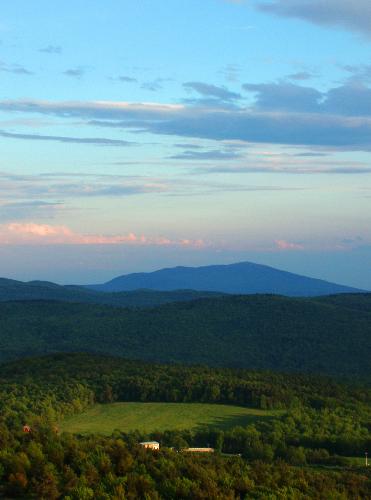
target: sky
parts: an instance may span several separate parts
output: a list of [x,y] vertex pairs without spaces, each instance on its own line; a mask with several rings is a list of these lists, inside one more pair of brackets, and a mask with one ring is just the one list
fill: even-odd
[[63,283],[99,283],[121,274],[173,266],[229,263],[248,260],[303,274],[371,290],[371,3],[367,0],[113,0],[67,0],[63,2],[16,0],[2,3],[0,23],[0,276],[22,280],[42,279]]

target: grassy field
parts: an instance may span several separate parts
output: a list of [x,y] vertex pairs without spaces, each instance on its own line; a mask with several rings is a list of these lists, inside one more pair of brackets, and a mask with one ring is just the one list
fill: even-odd
[[95,433],[110,435],[115,429],[125,432],[136,430],[147,432],[181,429],[188,429],[206,426],[224,429],[239,425],[245,425],[257,419],[277,416],[280,412],[267,411],[227,405],[192,403],[136,403],[120,403],[97,405],[78,415],[65,419],[60,426],[62,431],[67,431],[73,433]]

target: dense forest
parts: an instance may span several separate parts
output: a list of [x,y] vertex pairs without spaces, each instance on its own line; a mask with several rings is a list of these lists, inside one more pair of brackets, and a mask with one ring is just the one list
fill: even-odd
[[123,307],[152,307],[173,302],[182,302],[207,297],[215,297],[223,294],[215,292],[202,292],[191,290],[178,290],[169,292],[163,291],[163,292],[151,290],[138,290],[127,292],[106,293],[97,291],[80,286],[66,285],[64,286],[49,282],[39,281],[23,282],[2,278],[0,278],[0,302],[15,301],[46,300],[53,300],[57,301],[79,303],[102,304]]
[[[371,447],[371,399],[370,378],[371,294],[341,295],[307,299],[266,295],[209,297],[190,301],[191,293],[179,292],[179,302],[148,308],[45,301],[15,301],[0,303],[0,498],[85,500],[89,499],[280,499],[371,499],[371,468],[365,468],[362,459]],[[95,405],[115,402],[201,403],[224,404],[273,411],[271,416],[225,427],[201,426],[191,429],[145,432],[116,430],[111,436],[63,433],[59,430],[64,418],[79,414]],[[216,452],[209,455],[195,455],[181,451],[190,446],[212,446]],[[138,444],[144,440],[156,440],[162,444],[159,452],[146,451]],[[137,292],[142,298],[145,293],[150,301],[156,292]],[[23,432],[26,424],[31,432]]]
[[[58,354],[0,366],[0,496],[11,498],[67,499],[180,498],[188,499],[285,498],[362,499],[371,497],[371,474],[365,467],[353,465],[348,456],[362,457],[371,443],[371,389],[361,384],[351,385],[316,376],[274,374],[267,372],[152,364],[84,354]],[[116,432],[111,437],[59,434],[57,424],[64,416],[79,412],[96,403],[114,401],[189,401],[238,404],[244,406],[282,409],[280,416],[224,431],[211,428],[157,433],[148,436],[135,432],[128,434]],[[198,456],[177,452],[187,445],[214,446],[217,453],[207,456]],[[137,443],[143,439],[155,439],[161,442],[161,452],[155,453],[142,449]],[[23,433],[24,424],[30,425],[31,432]]]
[[40,301],[0,303],[1,352],[0,362],[26,356],[60,352],[88,351],[122,356],[126,358],[147,360],[155,362],[172,362],[282,371],[310,372],[323,374],[370,378],[371,340],[371,305],[370,295],[352,295],[307,299],[265,295],[239,296],[226,296],[165,305],[148,309],[115,308],[110,306]]

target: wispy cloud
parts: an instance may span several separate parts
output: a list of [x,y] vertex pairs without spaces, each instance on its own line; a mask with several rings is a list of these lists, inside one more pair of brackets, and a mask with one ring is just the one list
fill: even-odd
[[155,92],[161,90],[163,87],[163,82],[167,81],[167,79],[159,78],[156,79],[151,81],[143,82],[141,86],[141,87],[143,90],[147,90],[153,92]]
[[64,143],[81,144],[91,145],[106,146],[125,147],[134,145],[136,143],[123,140],[112,139],[106,138],[83,138],[63,136],[54,136],[34,134],[27,134],[13,133],[1,130],[0,131],[0,137],[11,139],[25,140],[36,141],[48,141]]
[[[58,173],[26,176],[3,173],[0,176],[0,198],[3,202],[0,206],[0,220],[4,221],[15,220],[29,220],[35,217],[43,219],[53,217],[69,210],[79,210],[79,200],[91,198],[102,199],[117,199],[134,196],[158,195],[169,197],[187,197],[208,196],[216,193],[239,192],[261,192],[265,191],[274,193],[304,189],[300,187],[269,185],[218,182],[211,178],[204,179],[190,175],[169,179],[116,175],[106,175]],[[20,200],[15,205],[14,199]],[[200,170],[196,173],[204,173]]]
[[204,147],[202,146],[197,144],[189,143],[176,143],[172,145],[174,146],[173,147],[184,149],[191,149],[189,150],[201,149]]
[[241,68],[239,65],[235,64],[227,64],[220,72],[225,78],[227,81],[232,82],[237,82],[239,79]]
[[157,120],[161,117],[165,119],[171,115],[187,108],[181,104],[136,103],[132,103],[123,101],[57,101],[35,100],[8,100],[6,101],[0,101],[0,110],[5,111],[12,111],[28,113],[38,113],[57,116],[63,118],[84,118],[88,119],[127,120],[141,119],[146,120],[150,119]]
[[116,80],[125,83],[136,83],[138,80],[136,78],[124,75],[121,75],[116,78],[113,78]]
[[[243,141],[247,143],[264,143],[337,149],[342,151],[371,150],[371,87],[344,85],[330,89],[325,95],[315,89],[284,83],[286,84],[247,84],[246,89],[256,94],[256,101],[253,106],[247,107],[188,106],[184,104],[137,103],[96,101],[92,102],[65,102],[26,100],[0,101],[0,110],[11,112],[34,113],[57,116],[64,119],[75,118],[86,120],[87,124],[109,128],[130,129],[136,133],[147,132],[187,138],[216,140],[221,141]],[[277,109],[276,101],[280,101],[280,109]]]
[[294,156],[299,157],[324,157],[328,156],[328,153],[318,152],[314,152],[308,151],[310,152],[303,152],[295,154],[294,155]]
[[189,92],[193,91],[195,92],[204,98],[213,99],[227,103],[235,101],[241,99],[241,94],[231,91],[225,87],[218,86],[202,82],[192,81],[194,82],[184,82],[183,87]]
[[234,151],[212,150],[208,151],[190,150],[186,150],[181,153],[170,156],[169,159],[184,160],[203,160],[207,161],[214,160],[231,160],[240,158],[241,156],[240,154]]
[[244,174],[268,173],[279,174],[306,175],[367,175],[371,174],[371,167],[365,166],[352,165],[351,163],[347,166],[337,166],[336,162],[322,165],[301,165],[300,163],[287,165],[285,161],[278,163],[276,162],[272,164],[266,163],[259,165],[257,161],[256,164],[245,166],[241,165],[229,166],[229,165],[206,167],[199,167],[193,172],[198,174],[205,173]]
[[33,197],[40,203],[40,199],[50,202],[55,203],[55,200],[61,200],[69,198],[100,197],[120,197],[156,193],[165,193],[177,188],[170,181],[164,182],[160,179],[148,177],[111,175],[88,174],[80,173],[59,173],[21,176],[4,172],[0,174],[0,198],[14,200],[14,198],[26,200],[28,203]]
[[308,80],[313,78],[314,76],[313,74],[306,71],[300,71],[298,72],[287,75],[289,76],[286,77],[292,80],[303,81]]
[[300,243],[291,242],[281,239],[280,240],[276,240],[276,247],[280,250],[285,250],[283,251],[290,250],[304,250],[304,246]]
[[39,52],[47,53],[48,54],[58,54],[58,55],[62,53],[62,47],[58,45],[54,45],[50,44],[52,45],[48,45],[39,49]]
[[80,79],[81,78],[85,75],[86,71],[86,69],[82,67],[78,67],[76,68],[70,68],[64,71],[63,74],[69,77]]
[[8,202],[0,203],[0,221],[21,220],[32,217],[35,218],[53,218],[58,212],[64,208],[64,204],[61,202],[51,202],[40,200],[24,200],[26,201]]
[[174,246],[192,248],[202,248],[206,245],[204,241],[199,239],[195,240],[186,238],[182,239],[173,239],[161,236],[150,236],[138,235],[134,233],[109,235],[103,234],[85,234],[77,232],[64,225],[53,225],[30,222],[26,223],[13,222],[5,225],[0,225],[0,245],[20,245],[24,244],[31,245],[128,245],[151,246]]
[[24,66],[16,64],[7,64],[1,61],[0,62],[0,72],[4,72],[11,73],[18,75],[23,75],[28,76],[33,75],[33,72],[24,67]]

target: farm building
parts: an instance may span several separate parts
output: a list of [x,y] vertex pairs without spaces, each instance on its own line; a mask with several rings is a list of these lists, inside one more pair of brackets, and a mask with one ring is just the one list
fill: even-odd
[[159,442],[155,441],[146,441],[148,442],[143,442],[139,443],[141,446],[147,449],[155,450],[159,450],[160,448],[160,446]]

